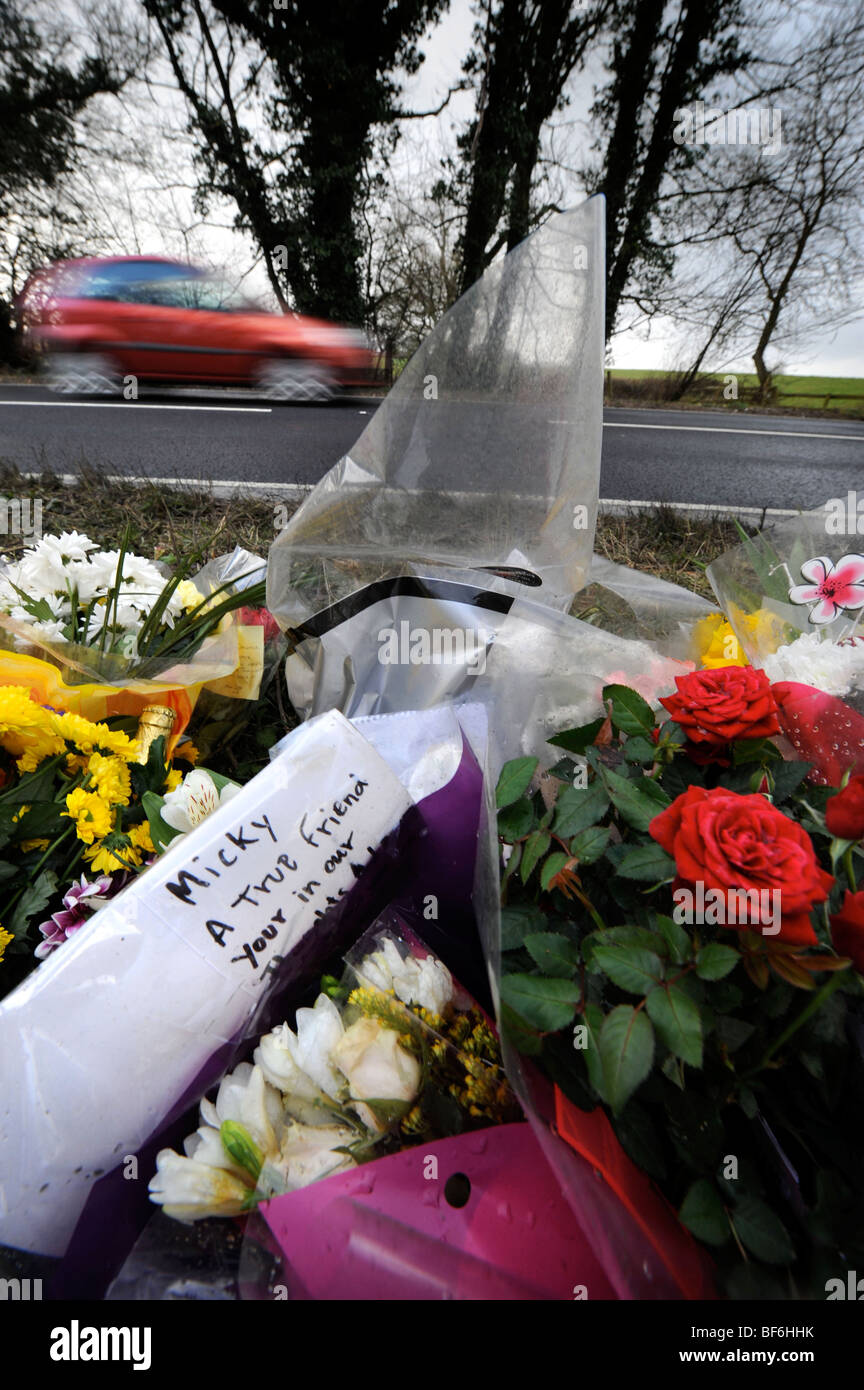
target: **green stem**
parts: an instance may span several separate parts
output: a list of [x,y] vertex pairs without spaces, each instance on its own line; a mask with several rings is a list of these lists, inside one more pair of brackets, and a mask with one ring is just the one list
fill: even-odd
[[853,865],[852,844],[847,849],[843,857],[843,861],[850,884],[853,893],[857,892],[857,884]]
[[833,992],[843,983],[844,975],[842,970],[834,973],[822,988],[815,993],[797,1017],[787,1026],[776,1040],[766,1051],[756,1071],[762,1070],[774,1055],[822,1005]]

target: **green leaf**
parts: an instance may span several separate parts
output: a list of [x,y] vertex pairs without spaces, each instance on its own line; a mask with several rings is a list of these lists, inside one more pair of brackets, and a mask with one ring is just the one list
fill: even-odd
[[723,1245],[730,1237],[730,1226],[722,1201],[714,1186],[709,1180],[702,1178],[694,1182],[689,1189],[679,1211],[679,1217],[682,1222],[698,1239],[715,1246]]
[[579,962],[579,950],[572,941],[556,932],[532,932],[524,938],[524,945],[540,969],[550,976],[571,978]]
[[594,947],[614,944],[641,949],[650,953],[662,952],[663,941],[658,934],[646,928],[633,926],[621,926],[593,932],[583,940],[583,960],[593,963]]
[[636,783],[601,766],[601,775],[611,801],[626,822],[638,831],[648,832],[651,822],[662,809],[653,795],[648,793]]
[[660,1038],[670,1052],[692,1066],[702,1067],[702,1026],[698,1005],[677,985],[671,984],[654,989],[647,997],[646,1008]]
[[676,963],[682,963],[689,959],[692,951],[692,941],[682,927],[671,918],[664,915],[658,915],[656,920],[658,930],[668,947],[672,958]]
[[699,952],[696,958],[696,974],[701,978],[707,980],[720,980],[730,973],[739,962],[741,958],[739,953],[732,947],[712,942],[704,946]]
[[500,810],[516,801],[527,791],[538,765],[538,758],[521,757],[506,762],[501,772],[496,789],[496,804]]
[[612,943],[592,946],[592,961],[598,965],[619,988],[643,996],[651,991],[663,977],[664,969],[661,958],[652,952],[629,945]]
[[528,1026],[525,1022],[502,998],[501,1007],[501,1033],[524,1055],[536,1056],[542,1051],[543,1041],[537,1032]]
[[602,697],[605,708],[610,700],[612,701],[611,719],[614,726],[620,731],[628,735],[649,734],[653,730],[656,720],[650,706],[636,690],[624,685],[613,684],[604,687]]
[[651,740],[639,735],[629,737],[623,749],[625,760],[630,763],[641,764],[653,763],[657,755],[657,745]]
[[503,907],[501,911],[501,951],[515,950],[522,947],[526,934],[542,931],[546,924],[546,918],[539,908],[527,906]]
[[568,840],[585,829],[597,823],[606,812],[609,806],[609,797],[601,782],[596,781],[586,788],[565,787],[559,794],[556,804],[556,813],[553,825],[554,832],[563,839]]
[[784,1225],[767,1204],[755,1197],[745,1195],[737,1202],[733,1216],[734,1226],[743,1245],[757,1258],[769,1264],[788,1265],[795,1257],[795,1250]]
[[547,891],[553,878],[564,866],[570,860],[571,856],[559,851],[548,855],[544,862],[541,871],[540,879],[542,891]]
[[554,1032],[565,1027],[572,1021],[580,994],[578,985],[569,980],[524,974],[503,975],[501,982],[501,997],[527,1024],[544,1032]]
[[526,797],[522,797],[501,811],[498,817],[498,833],[501,838],[511,843],[524,837],[531,830],[535,820],[535,812],[531,800]]
[[165,798],[148,789],[141,797],[141,803],[148,821],[151,839],[157,853],[162,853],[167,847],[181,832],[170,826],[163,818],[161,813]]
[[770,739],[764,738],[755,739],[738,739],[734,741],[732,748],[733,765],[737,766],[752,763],[762,764],[779,760],[782,756]]
[[595,1004],[588,1004],[584,1010],[581,1021],[586,1026],[588,1046],[584,1050],[585,1059],[589,1080],[594,1089],[603,1100],[607,1100],[600,1044],[600,1037],[605,1017],[600,1007]]
[[551,837],[547,832],[538,830],[532,833],[524,843],[522,861],[520,867],[520,873],[523,884],[527,881],[540,858],[546,853],[551,842]]
[[654,1055],[654,1036],[650,1021],[644,1011],[637,1012],[633,1006],[623,1004],[617,1006],[604,1020],[600,1036],[600,1051],[602,1064],[605,1096],[615,1115],[620,1112],[631,1095],[650,1072]]
[[3,920],[3,928],[17,938],[26,934],[29,923],[34,917],[44,915],[46,909],[57,892],[57,874],[52,870],[47,868],[42,870],[32,882],[27,885],[8,919]]
[[510,879],[520,865],[523,851],[523,847],[522,843],[517,843],[513,847],[505,866],[501,882],[501,889],[503,893]]
[[675,877],[675,861],[657,844],[651,843],[631,848],[620,860],[617,866],[617,874],[624,878],[652,883],[668,882]]
[[608,843],[611,831],[611,827],[599,826],[591,826],[575,835],[570,842],[571,855],[575,857],[583,864],[589,864],[594,862],[602,856]]
[[775,805],[784,802],[802,783],[813,766],[805,761],[784,761],[771,769],[771,775],[773,783],[773,794]]
[[563,748],[570,753],[583,754],[588,746],[592,745],[597,734],[605,722],[605,718],[601,717],[585,725],[558,734],[548,740],[551,745]]

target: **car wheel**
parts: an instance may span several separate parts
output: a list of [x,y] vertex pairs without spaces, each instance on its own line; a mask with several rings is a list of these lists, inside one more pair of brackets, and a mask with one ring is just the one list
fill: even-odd
[[257,380],[259,392],[267,399],[281,401],[325,401],[331,399],[335,391],[335,383],[326,368],[317,363],[290,359],[272,359],[264,362],[258,372]]
[[51,354],[46,368],[48,388],[57,394],[119,395],[121,391],[121,376],[110,359],[100,354],[88,352]]

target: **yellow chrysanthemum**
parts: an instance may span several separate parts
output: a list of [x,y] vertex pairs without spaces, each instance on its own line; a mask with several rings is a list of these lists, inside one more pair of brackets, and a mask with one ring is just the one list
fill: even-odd
[[135,761],[137,751],[137,744],[123,732],[110,730],[107,725],[93,722],[71,711],[53,715],[53,731],[60,737],[73,744],[83,753],[91,754],[95,751],[115,754],[127,762]]
[[48,838],[42,837],[20,841],[19,847],[22,852],[26,853],[32,850],[43,850],[47,849],[50,843]]
[[125,763],[115,755],[104,755],[97,752],[90,755],[87,766],[93,789],[105,800],[113,805],[128,805],[131,795],[131,782],[129,770]]
[[165,782],[165,787],[169,792],[174,790],[179,786],[183,779],[183,775],[178,769],[171,769],[167,774]]
[[117,836],[116,841],[116,850],[103,842],[93,845],[84,851],[84,857],[89,863],[92,870],[97,874],[110,873],[139,866],[141,862],[141,853],[134,846],[128,843],[126,837]]
[[150,833],[149,825],[146,821],[136,825],[130,826],[126,832],[130,839],[133,846],[150,854],[155,853],[155,850]]
[[110,833],[112,826],[112,814],[110,806],[97,793],[86,791],[82,788],[77,788],[66,796],[67,811],[60,813],[76,821],[76,831],[78,838],[88,845]]
[[27,690],[19,686],[2,686],[0,690],[0,745],[13,756],[22,759],[18,769],[23,772],[34,770],[44,758],[62,750],[62,745],[51,732],[51,712],[31,698]]
[[2,962],[5,951],[6,948],[13,939],[13,934],[0,927],[0,962]]

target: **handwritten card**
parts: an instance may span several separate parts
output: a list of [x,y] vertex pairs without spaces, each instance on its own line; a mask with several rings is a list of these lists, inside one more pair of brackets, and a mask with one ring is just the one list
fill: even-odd
[[217,1048],[237,1034],[252,1015],[274,963],[295,947],[349,890],[376,847],[413,804],[405,788],[374,748],[342,715],[330,711],[295,730],[277,759],[191,833],[172,844],[164,856],[33,973],[0,1007],[0,1242],[48,1254],[62,1254],[93,1181],[141,1147]]

